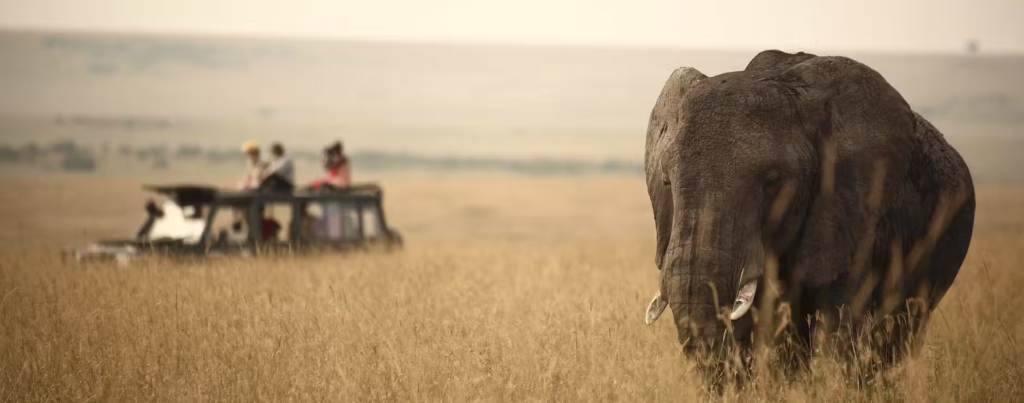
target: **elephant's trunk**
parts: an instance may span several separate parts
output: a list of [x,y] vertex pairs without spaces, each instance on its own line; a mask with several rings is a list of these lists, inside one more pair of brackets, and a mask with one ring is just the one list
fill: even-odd
[[679,211],[684,213],[678,220],[673,230],[673,242],[666,256],[663,271],[663,284],[679,333],[680,342],[689,348],[696,348],[702,345],[714,346],[721,343],[725,324],[721,315],[724,309],[727,316],[736,296],[738,282],[743,266],[749,262],[757,239],[757,232],[748,225],[744,225],[744,217],[748,214],[736,215],[736,204],[719,196],[723,193],[709,193],[702,198],[691,201]]

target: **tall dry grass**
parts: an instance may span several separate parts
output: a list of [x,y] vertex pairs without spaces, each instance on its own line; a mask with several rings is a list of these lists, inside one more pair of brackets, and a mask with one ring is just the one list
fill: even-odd
[[[62,262],[56,254],[30,249],[0,251],[0,401],[438,401],[694,401],[719,398],[707,392],[693,363],[681,354],[672,322],[663,320],[648,328],[641,316],[656,285],[650,237],[605,239],[571,236],[578,230],[547,227],[543,242],[493,240],[433,241],[425,230],[410,239],[410,248],[395,254],[368,253],[349,256],[278,257],[256,260],[218,260],[186,265],[154,260],[125,268],[108,265],[79,266]],[[792,377],[759,376],[741,391],[730,389],[721,398],[728,401],[1024,401],[1024,309],[1024,204],[1024,191],[989,187],[979,192],[978,227],[970,255],[958,278],[933,317],[922,353],[879,375],[877,382],[859,382],[838,362],[823,354],[812,362],[812,370]],[[592,214],[596,227],[633,228],[646,211],[615,216]],[[557,184],[546,184],[541,194],[557,207],[587,196],[579,188],[556,192]],[[506,202],[477,195],[475,207],[492,209],[494,217],[531,215],[503,211]],[[499,226],[503,219],[487,221],[475,212],[470,222]],[[540,207],[532,210],[538,223],[544,222]]]
[[158,262],[124,270],[111,267],[73,267],[45,257],[27,256],[4,260],[3,338],[0,342],[0,396],[9,401],[98,400],[248,401],[253,400],[520,400],[527,399],[582,400],[615,399],[674,400],[681,396],[697,396],[696,384],[686,383],[688,367],[677,356],[671,327],[645,328],[639,320],[651,279],[641,275],[622,276],[622,272],[638,272],[648,253],[639,249],[489,247],[470,250],[408,251],[392,256],[371,255],[254,261],[234,260],[184,267]]

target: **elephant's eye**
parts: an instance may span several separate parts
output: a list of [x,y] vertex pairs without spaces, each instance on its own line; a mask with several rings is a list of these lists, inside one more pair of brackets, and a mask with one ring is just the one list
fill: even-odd
[[772,169],[767,172],[765,176],[765,190],[768,195],[772,195],[778,191],[781,180],[781,175],[778,170]]

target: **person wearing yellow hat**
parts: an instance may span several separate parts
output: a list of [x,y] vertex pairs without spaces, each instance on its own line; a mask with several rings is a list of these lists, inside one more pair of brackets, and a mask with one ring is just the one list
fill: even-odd
[[239,186],[240,190],[248,190],[257,189],[260,185],[264,172],[267,168],[267,163],[261,160],[260,149],[260,144],[252,139],[243,143],[241,149],[248,157],[247,166]]

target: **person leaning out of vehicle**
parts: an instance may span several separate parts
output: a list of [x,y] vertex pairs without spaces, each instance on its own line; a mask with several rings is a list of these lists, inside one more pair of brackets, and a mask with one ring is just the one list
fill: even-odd
[[278,142],[274,142],[271,147],[272,158],[267,168],[262,174],[259,189],[273,191],[292,191],[295,187],[295,173],[294,164],[291,158],[286,156],[283,145]]
[[241,148],[248,158],[247,165],[242,179],[238,185],[239,189],[244,190],[259,189],[261,181],[268,166],[267,163],[261,160],[260,147],[258,142],[251,140],[244,143]]

